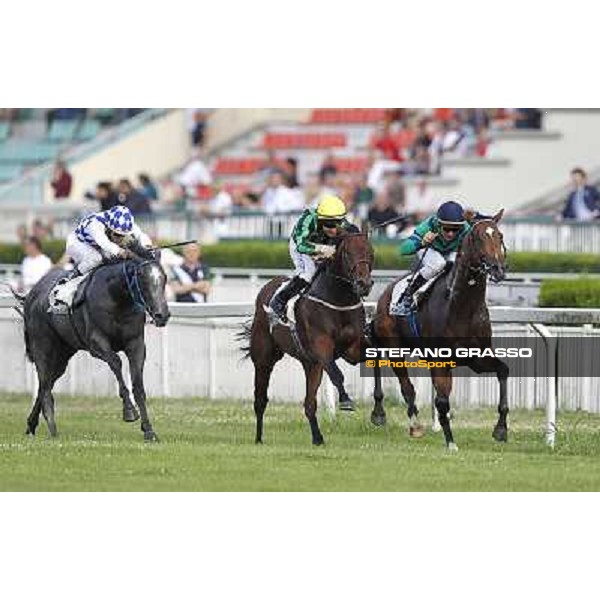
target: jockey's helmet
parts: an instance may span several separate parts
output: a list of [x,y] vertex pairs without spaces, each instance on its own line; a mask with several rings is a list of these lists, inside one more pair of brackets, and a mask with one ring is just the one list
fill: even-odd
[[439,222],[443,227],[460,229],[465,224],[465,218],[463,209],[461,205],[454,201],[447,201],[440,206],[437,212],[437,217]]
[[115,206],[107,211],[107,220],[105,225],[109,230],[118,235],[126,235],[130,234],[133,228],[134,221],[134,217],[128,208],[124,206]]
[[319,220],[341,220],[346,216],[347,210],[343,201],[338,197],[331,195],[325,195],[320,201],[317,208],[317,215]]

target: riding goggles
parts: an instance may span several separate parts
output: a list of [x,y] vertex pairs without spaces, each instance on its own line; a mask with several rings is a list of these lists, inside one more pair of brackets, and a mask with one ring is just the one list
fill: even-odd
[[340,220],[330,219],[324,219],[320,221],[323,227],[330,229],[337,228],[340,224]]

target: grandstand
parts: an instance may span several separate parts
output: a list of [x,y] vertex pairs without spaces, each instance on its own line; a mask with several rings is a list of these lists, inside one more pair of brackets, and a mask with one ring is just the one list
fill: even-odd
[[[6,109],[0,122],[0,202],[6,217],[0,231],[1,238],[10,239],[18,224],[39,214],[70,223],[76,215],[96,207],[83,197],[100,181],[133,180],[142,172],[150,175],[159,190],[159,201],[151,203],[159,233],[172,231],[174,220],[201,221],[203,238],[287,236],[287,215],[277,216],[283,224],[276,227],[260,220],[264,207],[262,199],[270,169],[289,170],[294,165],[306,204],[312,204],[325,184],[320,177],[325,169],[336,174],[326,184],[333,186],[360,219],[366,218],[372,197],[380,191],[373,181],[385,182],[385,173],[400,171],[407,204],[394,208],[411,213],[423,194],[422,212],[429,212],[440,198],[454,196],[485,211],[505,207],[509,220],[528,216],[527,228],[515,226],[511,240],[521,249],[548,249],[557,241],[563,249],[580,251],[581,235],[572,243],[553,220],[566,195],[569,169],[578,164],[600,179],[596,161],[600,151],[600,111],[592,110],[541,109],[538,119],[522,122],[520,111],[533,111],[537,109],[429,109],[321,108],[311,109],[204,109],[207,135],[199,156],[191,144],[190,131],[194,109],[135,109],[18,109]],[[55,202],[49,185],[56,158],[65,159],[74,178],[70,200]],[[180,173],[196,160],[209,175],[193,185],[177,185]],[[424,137],[430,153],[423,155]]]

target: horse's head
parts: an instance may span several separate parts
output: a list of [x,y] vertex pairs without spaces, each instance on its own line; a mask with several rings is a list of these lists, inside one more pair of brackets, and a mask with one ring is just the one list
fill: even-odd
[[368,238],[367,234],[357,233],[349,233],[342,236],[338,239],[335,260],[337,275],[347,280],[352,286],[356,294],[360,297],[366,297],[370,292],[373,286],[372,271],[374,260],[374,254],[372,246]]
[[503,216],[504,210],[502,210],[490,219],[483,219],[476,222],[462,243],[461,250],[471,270],[490,277],[491,281],[498,282],[505,278],[507,269],[506,260],[506,250],[502,234],[497,226]]
[[135,263],[135,271],[141,294],[141,299],[145,310],[149,315],[154,323],[158,327],[164,327],[167,323],[170,317],[170,313],[167,302],[165,292],[167,278],[164,270],[157,260],[142,260]]

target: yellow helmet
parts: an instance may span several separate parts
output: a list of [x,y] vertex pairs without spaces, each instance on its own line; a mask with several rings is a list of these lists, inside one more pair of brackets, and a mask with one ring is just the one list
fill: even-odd
[[341,219],[345,217],[347,213],[346,207],[343,201],[338,197],[331,195],[327,195],[321,199],[317,208],[317,215],[319,219]]

